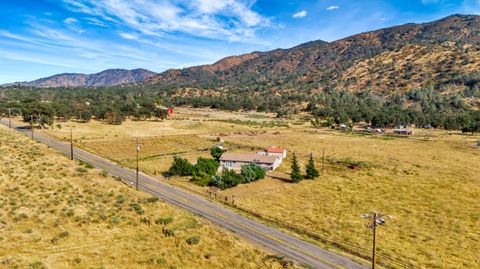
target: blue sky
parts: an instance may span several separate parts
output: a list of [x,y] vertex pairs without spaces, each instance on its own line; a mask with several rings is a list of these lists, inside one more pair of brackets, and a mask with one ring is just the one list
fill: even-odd
[[423,22],[438,19],[454,13],[480,14],[480,0],[392,0],[388,1],[372,0],[317,0],[305,1],[283,0],[89,0],[18,0],[0,2],[0,83],[31,80],[63,72],[93,73],[110,68],[145,68],[158,72],[168,69],[210,63],[229,55],[291,47],[304,42],[321,39],[331,41],[357,33],[410,22]]

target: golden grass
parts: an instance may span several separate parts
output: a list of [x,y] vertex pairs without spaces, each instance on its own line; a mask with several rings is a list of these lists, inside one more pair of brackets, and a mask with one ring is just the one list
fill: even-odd
[[[0,267],[5,268],[283,268],[283,262],[268,257],[266,253],[250,245],[217,227],[207,224],[205,220],[197,218],[186,212],[159,201],[151,200],[149,195],[138,192],[108,176],[99,175],[100,171],[86,167],[68,159],[44,145],[33,142],[20,134],[11,131],[2,126],[0,130],[0,217]],[[166,236],[162,231],[162,225],[156,224],[155,219],[172,217],[173,222],[166,225],[166,229],[173,231],[174,236]],[[188,244],[187,239],[199,236],[199,244]],[[144,223],[141,219],[150,221],[151,225]]]
[[[384,140],[376,138],[325,133],[286,132],[280,135],[265,135],[257,137],[254,141],[248,138],[236,137],[235,143],[262,146],[272,144],[281,145],[296,151],[304,165],[310,152],[314,154],[320,167],[322,147],[326,148],[327,157],[337,159],[351,157],[355,160],[365,161],[376,167],[359,171],[334,169],[328,164],[326,175],[314,181],[305,181],[297,185],[284,183],[274,179],[270,179],[224,191],[225,195],[235,195],[237,205],[286,224],[301,227],[337,241],[367,247],[370,243],[370,233],[362,227],[364,222],[359,215],[375,210],[393,215],[394,219],[388,221],[388,225],[379,229],[379,248],[381,253],[410,260],[421,266],[429,268],[472,268],[479,263],[478,250],[480,235],[479,227],[480,167],[480,150],[473,148],[474,139],[466,136],[446,136],[442,134],[431,139],[415,138]],[[281,176],[281,171],[289,171],[289,165],[287,161],[276,174]]]
[[[172,143],[167,147],[156,147],[152,141],[152,150],[147,149],[141,163],[142,170],[151,173],[165,172],[171,162],[172,156],[162,154],[192,150],[184,155],[192,161],[198,156],[209,154],[196,150],[212,142],[219,132],[229,132],[225,137],[225,144],[234,151],[247,151],[273,145],[286,147],[290,154],[296,152],[304,166],[309,154],[313,153],[320,168],[322,149],[325,148],[327,157],[332,160],[350,159],[367,162],[371,167],[358,170],[351,170],[344,166],[327,163],[325,175],[316,180],[293,184],[287,182],[290,164],[288,160],[264,180],[220,192],[221,195],[234,196],[236,205],[284,225],[302,228],[332,240],[369,249],[371,242],[371,233],[363,227],[365,223],[360,215],[374,210],[395,216],[385,227],[379,228],[379,253],[409,261],[418,266],[428,268],[475,268],[480,262],[478,255],[480,240],[480,205],[477,200],[480,195],[480,150],[474,146],[479,137],[456,134],[450,135],[442,131],[418,131],[415,136],[406,138],[340,133],[336,131],[312,129],[304,125],[290,124],[291,128],[259,128],[252,126],[214,121],[217,115],[209,114],[210,121],[202,121],[200,110],[184,110],[189,116],[159,123],[141,122],[118,126],[119,142],[130,143],[131,125],[141,124],[145,139],[162,140],[161,135],[171,135]],[[84,145],[127,165],[133,166],[132,151],[116,149],[111,144],[86,137]],[[175,178],[169,182],[206,194],[207,189],[192,185],[187,179]],[[78,126],[82,132],[97,132],[97,136],[105,136],[96,127],[97,122]],[[176,131],[157,132],[162,124],[169,126],[183,126]],[[245,114],[231,113],[231,119],[249,120]],[[230,118],[222,114],[218,119]],[[149,158],[153,155],[163,155]]]

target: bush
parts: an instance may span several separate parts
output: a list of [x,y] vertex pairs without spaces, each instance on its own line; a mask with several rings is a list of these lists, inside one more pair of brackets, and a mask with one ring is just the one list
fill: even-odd
[[168,171],[169,175],[188,176],[192,175],[192,174],[194,170],[194,166],[188,162],[189,161],[185,159],[180,157],[174,156],[174,160],[171,166]]
[[141,205],[134,203],[133,203],[129,205],[131,209],[133,209],[137,214],[141,214],[140,215],[145,213],[146,212],[142,209]]
[[157,218],[159,219],[155,220],[155,224],[160,225],[167,225],[173,222],[173,218],[172,217],[169,217],[165,218]]
[[126,198],[124,196],[120,195],[117,197],[116,203],[119,204],[121,204],[126,201]]
[[88,170],[82,167],[79,167],[74,170],[77,172],[83,174],[83,173],[87,173],[88,171]]
[[195,245],[199,243],[200,241],[200,237],[198,236],[194,236],[189,238],[185,241],[190,245]]
[[154,196],[150,197],[147,199],[148,204],[149,203],[154,203],[158,201],[160,199],[158,197]]
[[85,163],[85,167],[88,169],[92,169],[95,167],[89,163]]
[[234,170],[224,169],[221,176],[216,176],[212,181],[211,185],[217,187],[221,189],[225,189],[234,187],[243,182],[244,181],[243,177],[239,174],[237,174]]
[[163,233],[165,236],[166,237],[171,237],[175,236],[175,234],[173,230],[169,229],[165,229],[164,228]]
[[215,175],[217,172],[218,171],[219,163],[213,159],[203,158],[204,157],[199,157],[195,166],[194,173],[196,172],[199,173],[204,173],[211,176]]
[[58,235],[51,239],[51,243],[55,243],[61,239],[67,237],[69,235],[68,231],[64,231],[58,234]]
[[240,183],[247,183],[255,181],[264,178],[266,174],[266,170],[258,165],[254,164],[246,164],[248,165],[243,165],[241,169],[241,175],[243,179],[244,180]]
[[212,176],[202,171],[198,171],[194,172],[193,176],[190,181],[195,184],[201,186],[208,186],[212,181]]

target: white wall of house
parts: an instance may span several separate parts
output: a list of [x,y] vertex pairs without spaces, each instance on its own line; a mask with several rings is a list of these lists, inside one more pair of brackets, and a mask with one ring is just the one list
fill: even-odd
[[245,165],[254,163],[260,166],[268,171],[271,170],[275,170],[281,163],[281,159],[277,158],[275,162],[273,164],[269,164],[252,162],[231,161],[220,161],[220,166],[224,169],[231,169],[236,171],[240,171],[242,166]]

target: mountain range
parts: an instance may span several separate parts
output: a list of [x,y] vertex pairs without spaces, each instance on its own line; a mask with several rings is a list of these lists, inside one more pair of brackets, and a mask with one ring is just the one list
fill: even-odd
[[270,92],[277,94],[292,92],[304,92],[308,94],[325,90],[340,89],[354,92],[366,90],[387,94],[398,92],[405,92],[418,88],[431,87],[440,91],[461,93],[467,86],[480,81],[480,77],[477,73],[480,67],[480,16],[472,15],[453,15],[437,21],[419,24],[407,24],[354,35],[334,42],[316,41],[305,43],[289,49],[277,49],[265,52],[256,52],[224,58],[213,64],[179,69],[171,69],[161,73],[154,73],[145,69],[125,70],[107,70],[93,75],[73,74],[63,74],[19,84],[28,86],[48,87],[109,86],[139,82],[172,88],[185,94],[190,88],[205,89],[218,93],[234,93],[239,91]]
[[129,84],[142,82],[156,74],[154,72],[144,69],[135,69],[131,70],[121,69],[108,69],[98,73],[90,74],[66,73],[54,75],[49,77],[39,79],[29,82],[16,82],[9,85],[15,85],[37,87],[80,87],[111,86],[114,86],[124,84]]
[[225,58],[213,64],[180,69],[169,70],[146,79],[146,83],[153,83],[184,88],[194,87],[210,89],[244,90],[251,89],[258,91],[272,90],[284,93],[290,91],[313,91],[329,89],[343,89],[351,91],[367,90],[385,93],[404,92],[421,87],[433,87],[441,90],[457,92],[461,90],[468,79],[478,71],[480,66],[480,16],[472,15],[453,15],[437,21],[419,24],[412,23],[354,35],[334,42],[314,41],[288,49],[278,49],[266,52],[258,52]]

